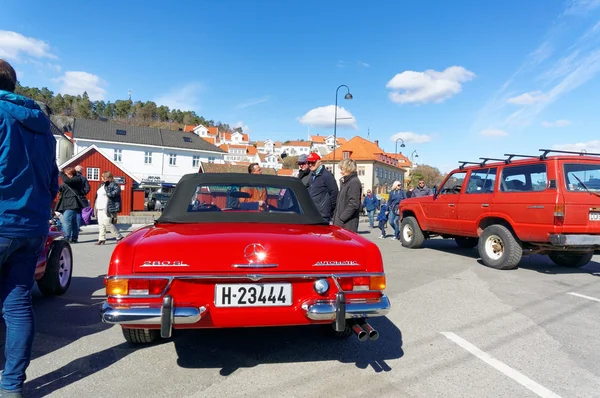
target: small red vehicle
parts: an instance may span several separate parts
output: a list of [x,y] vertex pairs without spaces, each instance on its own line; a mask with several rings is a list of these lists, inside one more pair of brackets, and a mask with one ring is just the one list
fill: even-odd
[[64,234],[55,227],[51,227],[47,237],[44,249],[38,259],[35,275],[38,287],[42,294],[49,296],[55,296],[64,294],[68,289],[71,283],[73,262],[72,250],[69,243],[63,239]]
[[132,343],[149,343],[160,337],[169,339],[174,329],[258,327],[324,324],[338,337],[348,337],[354,332],[361,341],[378,339],[378,332],[367,323],[367,318],[383,316],[389,311],[390,302],[384,292],[386,281],[381,253],[376,245],[359,235],[329,224],[320,216],[306,189],[299,179],[261,175],[227,174],[190,174],[182,178],[162,214],[153,225],[143,227],[129,234],[114,250],[105,281],[107,298],[100,312],[103,322],[121,325],[125,339]]

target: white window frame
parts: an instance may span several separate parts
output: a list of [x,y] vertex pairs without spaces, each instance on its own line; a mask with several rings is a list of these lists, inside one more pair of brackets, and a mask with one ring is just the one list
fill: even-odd
[[144,164],[152,164],[152,152],[150,151],[145,151],[144,158]]
[[171,153],[169,153],[169,166],[176,166],[177,158],[177,154]]
[[114,149],[114,152],[113,157],[115,162],[122,162],[122,149]]
[[86,170],[86,177],[88,180],[89,181],[99,181],[100,179],[100,168],[91,167],[87,167]]
[[215,161],[215,157],[208,157],[208,163],[214,163]]
[[192,161],[192,167],[195,168],[199,167],[200,163],[200,156],[198,155],[194,155]]

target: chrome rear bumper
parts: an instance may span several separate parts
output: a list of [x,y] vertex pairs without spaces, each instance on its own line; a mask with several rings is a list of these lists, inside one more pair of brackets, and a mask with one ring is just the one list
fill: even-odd
[[321,321],[326,320],[336,320],[336,316],[345,319],[355,319],[384,316],[388,313],[391,307],[391,303],[386,295],[382,294],[381,298],[374,300],[368,300],[361,302],[354,302],[351,300],[345,302],[345,311],[340,311],[337,304],[337,300],[316,301],[312,303],[305,303],[302,308],[306,310],[306,315],[309,319]]

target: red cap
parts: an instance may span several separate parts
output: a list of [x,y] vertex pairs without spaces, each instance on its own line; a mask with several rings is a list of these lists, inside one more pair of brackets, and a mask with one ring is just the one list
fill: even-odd
[[321,158],[318,154],[313,152],[308,155],[307,160],[309,162],[315,162],[319,160],[321,160]]

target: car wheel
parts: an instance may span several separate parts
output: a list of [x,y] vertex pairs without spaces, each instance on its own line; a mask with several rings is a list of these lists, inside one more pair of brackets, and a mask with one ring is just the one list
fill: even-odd
[[123,335],[126,341],[132,344],[149,344],[157,340],[160,336],[160,331],[156,329],[142,329],[126,328],[122,328]]
[[68,242],[64,240],[57,240],[54,243],[47,261],[46,268],[43,276],[37,282],[39,290],[45,295],[50,296],[55,296],[64,294],[68,289],[70,285],[72,276],[73,261],[72,251]]
[[593,252],[578,253],[552,252],[548,254],[549,257],[556,265],[568,267],[575,268],[583,267],[591,261],[594,254]]
[[478,248],[480,257],[485,265],[492,268],[504,270],[513,269],[517,267],[522,257],[522,248],[515,237],[509,229],[502,225],[492,225],[484,229],[479,239]]
[[420,227],[415,217],[404,217],[400,225],[400,237],[402,246],[409,248],[420,248],[422,245],[425,239],[423,232]]
[[456,236],[455,241],[458,247],[466,249],[470,249],[475,247],[478,246],[479,239],[478,238],[466,237],[457,237]]

